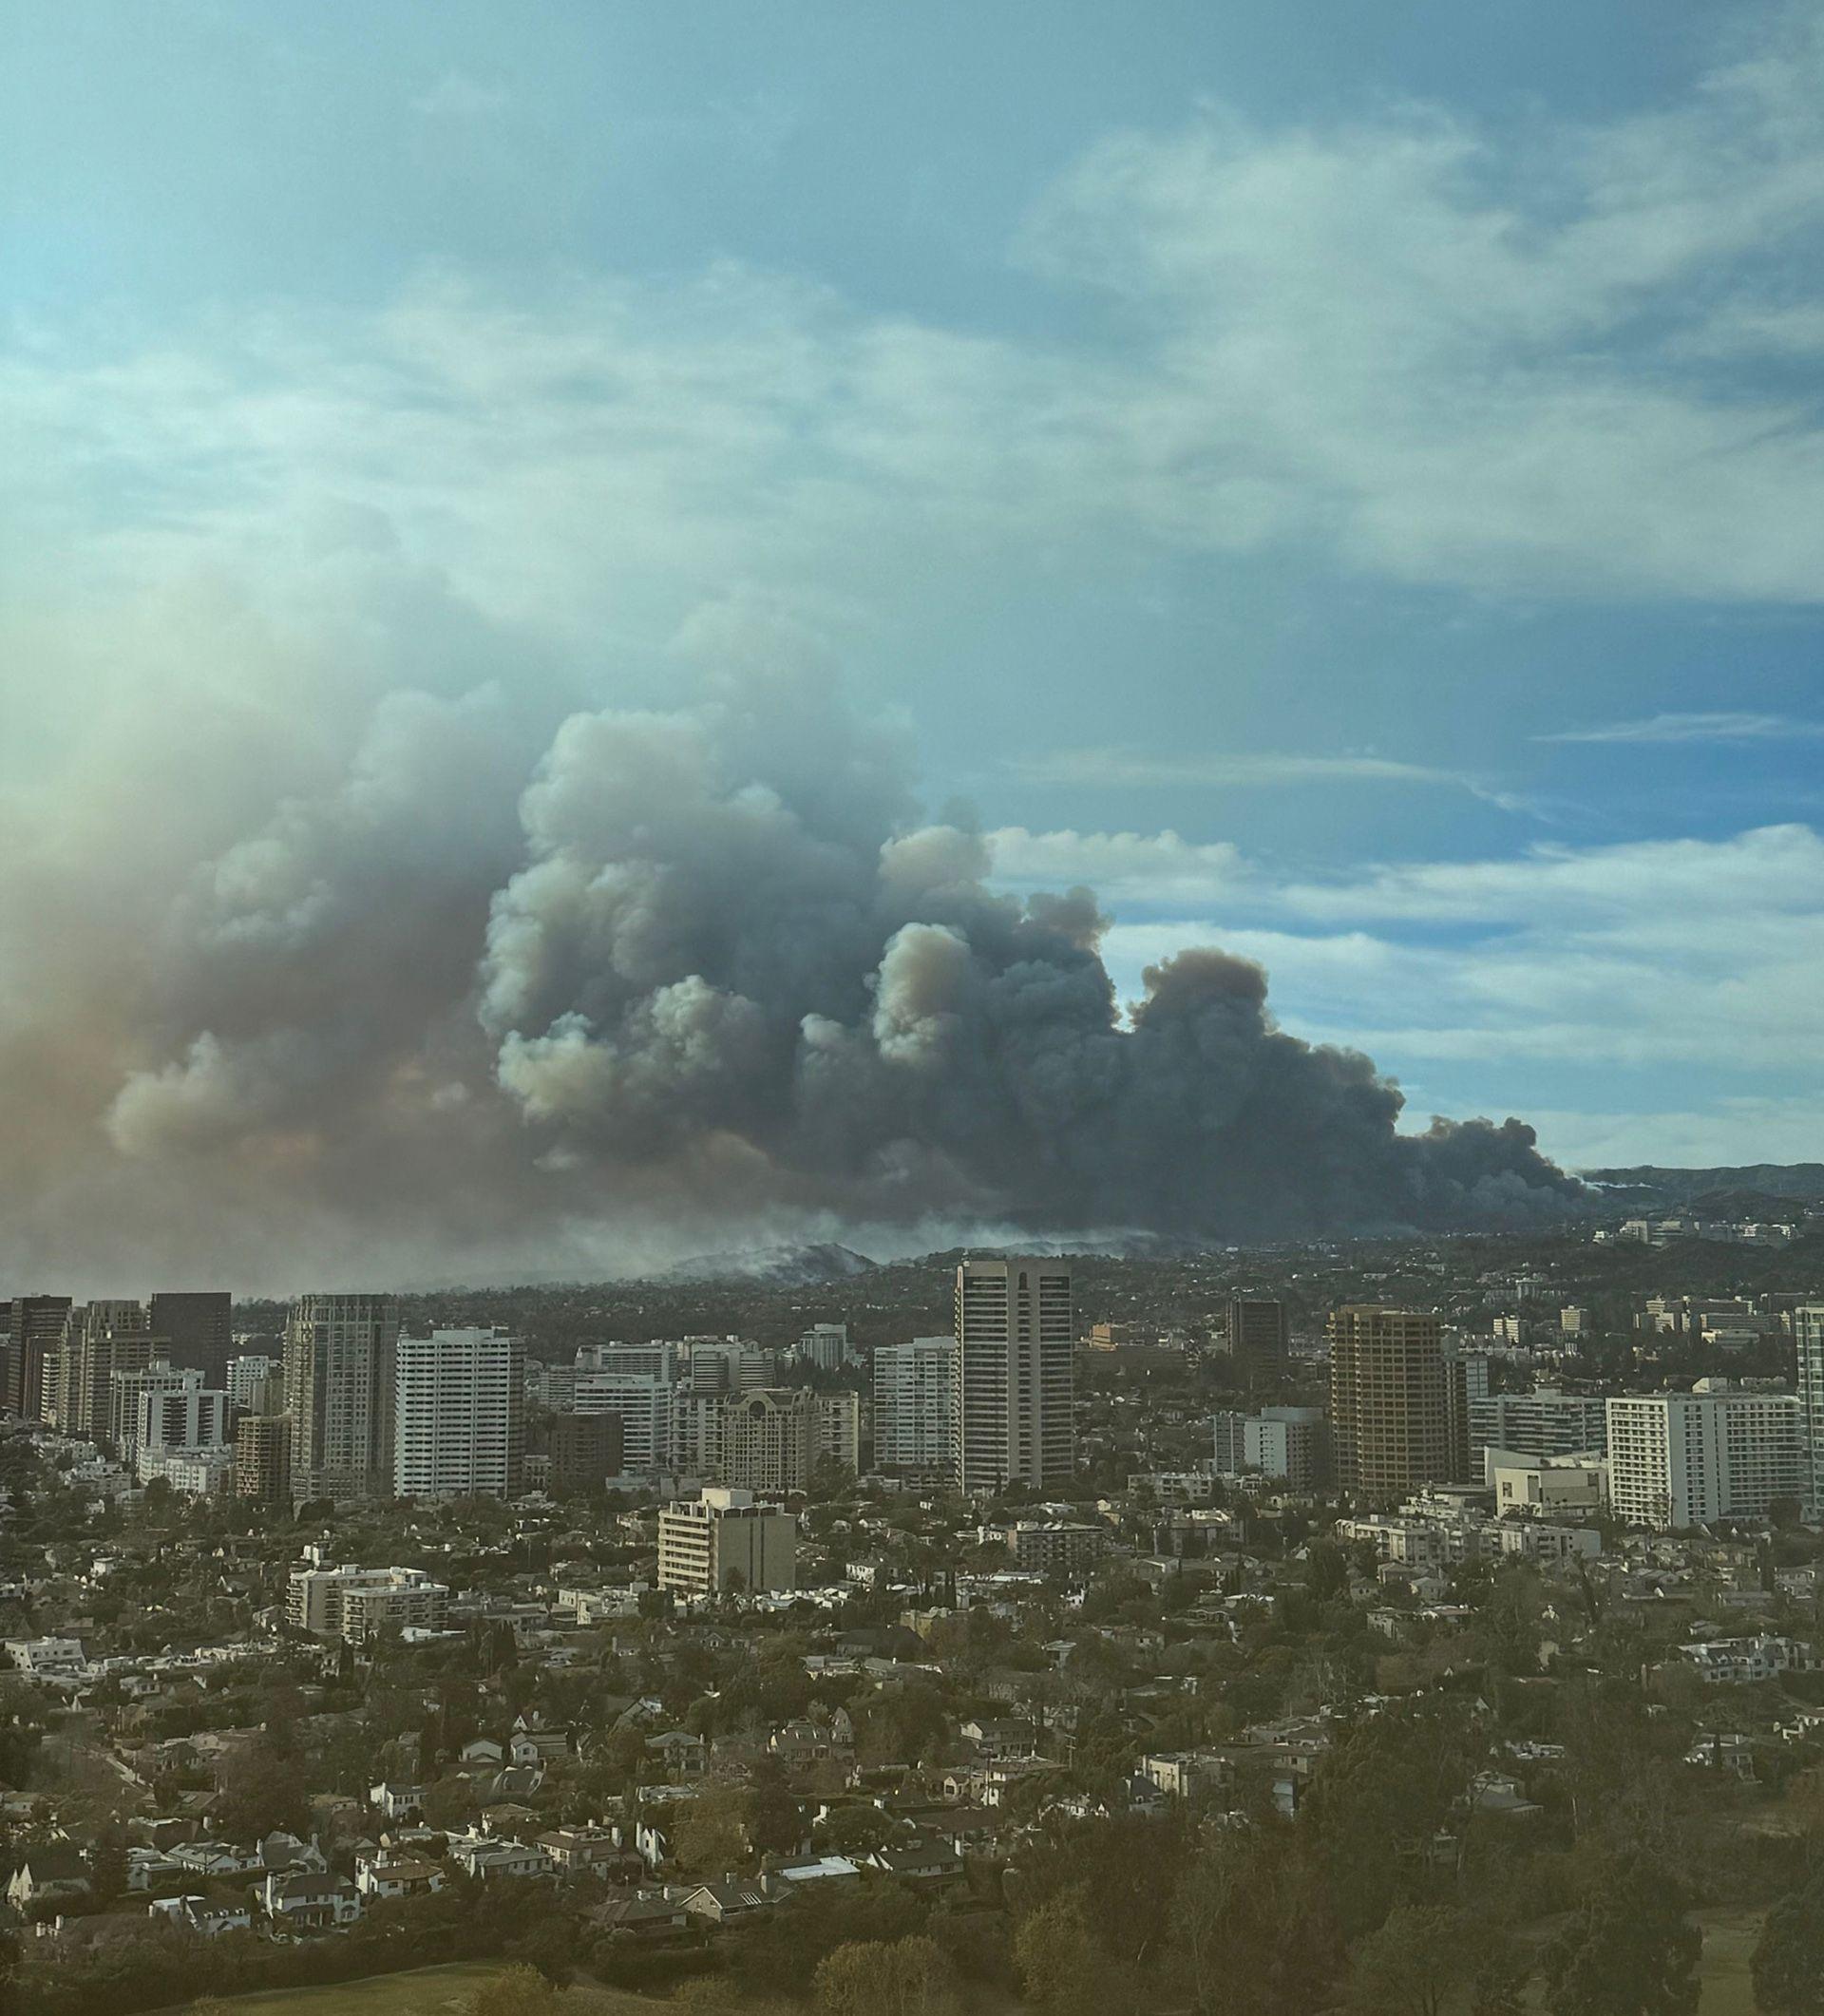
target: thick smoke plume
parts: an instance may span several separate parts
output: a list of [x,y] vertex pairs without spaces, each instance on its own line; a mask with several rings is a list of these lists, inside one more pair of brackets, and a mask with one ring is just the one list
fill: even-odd
[[[961,824],[920,825],[902,737],[857,722],[824,677],[755,676],[674,712],[573,713],[542,751],[494,694],[387,696],[341,774],[263,808],[187,859],[166,848],[135,883],[75,859],[39,860],[28,927],[52,983],[0,998],[5,1096],[33,1146],[5,1175],[10,1270],[97,1265],[113,1240],[123,1276],[152,1258],[270,1283],[328,1263],[437,1270],[629,1265],[728,1230],[847,1225],[1140,1228],[1228,1239],[1514,1221],[1569,1208],[1579,1188],[1537,1154],[1530,1127],[1476,1121],[1399,1135],[1400,1094],[1360,1055],[1307,1045],[1274,1027],[1260,968],[1213,949],[1191,949],[1147,972],[1145,998],[1124,1011],[1096,948],[1105,922],[1088,890],[1016,900],[993,889],[987,844]],[[105,954],[71,914],[109,890]]]

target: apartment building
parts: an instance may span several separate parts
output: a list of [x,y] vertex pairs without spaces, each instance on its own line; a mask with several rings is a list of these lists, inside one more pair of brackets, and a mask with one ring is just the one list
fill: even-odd
[[679,1501],[666,1507],[659,1513],[657,1586],[692,1597],[729,1591],[788,1591],[796,1586],[796,1520],[790,1513],[757,1504],[750,1492],[733,1487],[708,1487],[696,1500]]
[[1463,1480],[1469,1469],[1466,1366],[1446,1354],[1440,1321],[1435,1314],[1372,1304],[1350,1304],[1333,1310],[1330,1320],[1332,1451],[1338,1483],[1346,1493],[1382,1503],[1434,1483]]
[[932,1335],[877,1348],[873,1361],[873,1463],[878,1470],[952,1470],[956,1460],[958,1372],[956,1339]]
[[346,1567],[294,1569],[290,1577],[286,1614],[291,1624],[316,1636],[360,1643],[389,1628],[442,1629],[450,1591],[420,1569],[398,1567],[368,1569]]
[[392,1296],[359,1293],[315,1293],[294,1303],[287,1326],[284,1359],[285,1402],[293,1422],[292,1475],[295,1486],[310,1496],[344,1499],[390,1494],[393,1448],[394,1354],[399,1327],[397,1305]]
[[955,1303],[959,1368],[958,1482],[967,1493],[990,1493],[1016,1480],[1039,1488],[1069,1479],[1074,1470],[1074,1322],[1071,1270],[1064,1263],[1033,1259],[964,1261],[957,1270]]
[[426,1498],[480,1495],[512,1498],[523,1488],[524,1431],[524,1354],[522,1341],[503,1329],[453,1328],[397,1338],[395,1353],[393,1490],[401,1497]]
[[1606,1407],[1610,1503],[1616,1515],[1630,1524],[1661,1530],[1681,1531],[1724,1517],[1765,1517],[1776,1498],[1789,1497],[1804,1505],[1811,1488],[1811,1454],[1806,1444],[1804,1402],[1795,1396],[1715,1390],[1609,1398]]

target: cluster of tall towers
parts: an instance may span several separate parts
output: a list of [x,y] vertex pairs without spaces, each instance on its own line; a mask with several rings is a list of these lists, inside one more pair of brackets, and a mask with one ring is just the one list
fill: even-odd
[[956,1269],[953,1334],[918,1338],[878,1349],[873,1361],[875,1461],[879,1466],[940,1474],[969,1493],[992,1493],[1013,1483],[1042,1489],[1066,1482],[1074,1468],[1074,1320],[1072,1273],[1065,1262],[1018,1258],[965,1261]]

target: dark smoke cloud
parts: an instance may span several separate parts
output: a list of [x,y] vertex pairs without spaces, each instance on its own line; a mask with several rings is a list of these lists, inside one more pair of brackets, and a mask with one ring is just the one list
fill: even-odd
[[894,748],[854,727],[826,687],[777,682],[688,714],[577,717],[562,728],[522,806],[531,859],[494,901],[483,974],[482,1019],[499,1043],[499,1084],[561,1152],[589,1165],[672,1164],[716,1138],[739,1143],[770,1184],[874,1218],[975,1210],[1054,1227],[1121,1226],[1247,1237],[1384,1224],[1450,1225],[1563,1209],[1577,1187],[1539,1156],[1524,1124],[1437,1124],[1416,1139],[1396,1133],[1401,1095],[1361,1056],[1304,1044],[1273,1027],[1261,969],[1212,950],[1191,950],[1146,974],[1146,997],[1124,1022],[1096,945],[1104,922],[1089,891],[1017,901],[992,891],[983,841],[955,827],[908,827],[909,797]]
[[1125,1014],[1096,949],[1104,922],[1089,891],[1016,900],[993,889],[986,843],[959,824],[920,827],[902,737],[850,715],[828,677],[755,673],[675,711],[576,713],[547,736],[494,693],[386,695],[337,775],[243,816],[232,836],[108,883],[108,948],[84,950],[85,856],[35,861],[34,903],[62,908],[64,941],[31,909],[52,984],[0,998],[0,1066],[10,1109],[35,1143],[0,1179],[11,1268],[192,1266],[267,1285],[332,1266],[442,1273],[635,1265],[731,1230],[852,1224],[1153,1229],[1226,1238],[1519,1221],[1573,1208],[1578,1188],[1538,1154],[1530,1127],[1476,1121],[1399,1135],[1400,1094],[1361,1055],[1307,1045],[1274,1027],[1258,966],[1197,948],[1147,971],[1145,998]]

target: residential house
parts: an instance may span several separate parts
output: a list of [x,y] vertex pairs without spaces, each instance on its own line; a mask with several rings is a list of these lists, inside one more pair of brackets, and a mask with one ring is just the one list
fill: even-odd
[[259,1892],[261,1905],[272,1925],[289,1934],[297,1935],[334,1930],[356,1922],[362,1911],[361,1898],[350,1880],[319,1872],[304,1871],[284,1873],[269,1873]]
[[426,1788],[422,1784],[383,1782],[370,1788],[369,1802],[390,1821],[415,1820],[422,1817]]
[[60,1843],[28,1847],[22,1851],[5,1890],[8,1900],[22,1916],[41,1916],[52,1903],[86,1896],[90,1890],[89,1871],[82,1855],[72,1844]]
[[161,1916],[202,1936],[216,1936],[225,1932],[251,1930],[252,1912],[248,1906],[222,1903],[201,1895],[191,1894],[156,1900],[148,1906],[148,1915]]
[[397,1857],[388,1854],[356,1855],[354,1884],[361,1896],[368,1899],[425,1895],[443,1889],[446,1873],[441,1864],[429,1859]]
[[776,1905],[779,1899],[770,1894],[763,1879],[731,1875],[718,1882],[706,1883],[686,1893],[682,1900],[686,1911],[717,1925],[747,1920]]

